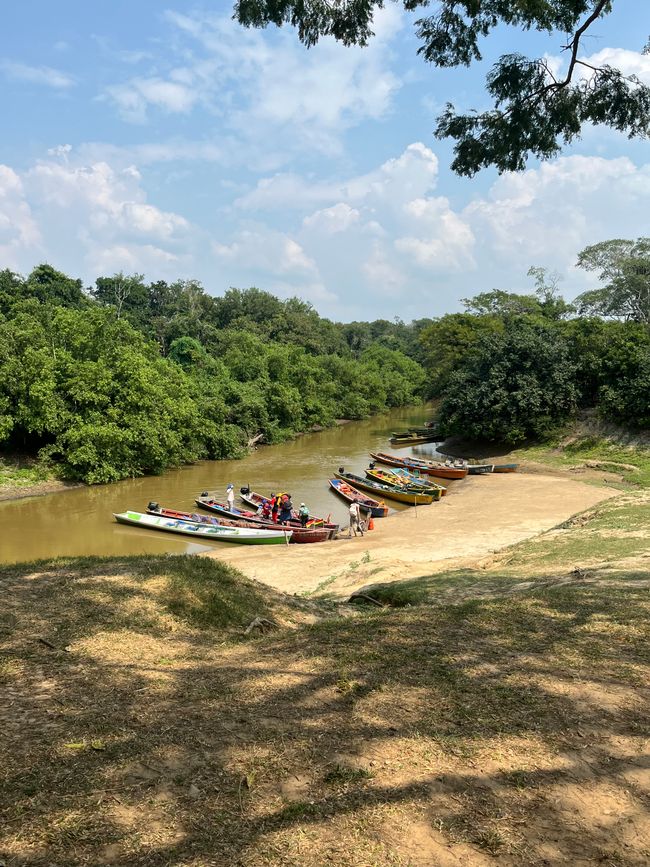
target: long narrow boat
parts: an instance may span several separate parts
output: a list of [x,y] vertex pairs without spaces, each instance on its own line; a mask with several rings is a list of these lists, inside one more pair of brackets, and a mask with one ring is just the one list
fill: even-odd
[[361,510],[369,513],[374,517],[387,517],[389,509],[384,503],[367,496],[362,492],[357,490],[349,485],[341,479],[336,478],[328,480],[331,488],[344,499],[348,502],[358,502]]
[[488,474],[492,473],[494,469],[494,465],[490,464],[474,464],[468,463],[467,465],[468,475],[481,475]]
[[218,541],[242,544],[283,544],[291,539],[292,529],[280,530],[270,532],[259,529],[224,527],[220,526],[209,526],[132,511],[128,511],[124,513],[114,513],[115,520],[119,523],[178,534],[191,536],[202,541]]
[[[269,501],[272,497],[266,497],[256,492],[243,488],[240,492],[240,498],[245,502],[257,508],[265,501]],[[339,530],[339,525],[331,523],[328,518],[326,519],[310,515],[308,521],[308,526],[321,526],[332,529]],[[292,511],[292,520],[300,522],[298,511]]]
[[461,479],[466,477],[468,473],[467,466],[458,467],[445,465],[441,463],[413,458],[402,458],[398,456],[384,453],[370,453],[372,458],[380,463],[388,465],[405,468],[411,470],[415,469],[422,473],[444,479]]
[[[155,508],[148,508],[147,513],[203,525],[216,526],[214,525],[255,529],[270,531],[276,531],[281,528],[272,522],[254,522],[243,519],[235,520],[233,515],[229,518],[218,518],[191,513],[168,509],[159,506]],[[290,542],[294,544],[316,543],[330,540],[336,532],[332,529],[322,528],[312,529],[292,526]]]
[[365,470],[366,477],[381,484],[386,484],[392,487],[415,493],[430,494],[436,502],[441,498],[442,494],[440,486],[421,481],[412,483],[403,477],[399,477],[391,471],[378,468],[369,468]]
[[345,481],[353,487],[369,491],[375,494],[379,494],[388,499],[392,499],[410,505],[427,505],[433,503],[433,497],[428,494],[416,493],[391,487],[392,486],[371,482],[355,474],[338,472],[334,474],[336,478]]
[[425,435],[409,434],[411,433],[401,434],[393,433],[390,438],[390,444],[399,446],[414,445],[425,443],[436,442],[438,439],[437,435],[433,434]]
[[509,464],[497,464],[493,465],[493,473],[511,473],[516,472],[519,464],[513,463]]
[[390,472],[398,478],[407,481],[411,484],[419,484],[425,487],[432,487],[437,488],[441,491],[441,496],[445,496],[447,492],[447,488],[444,486],[433,481],[433,476],[421,476],[415,472],[410,471],[404,468],[399,468],[395,467],[388,470]]
[[[198,507],[215,514],[225,519],[234,521],[239,524],[243,522],[262,527],[278,527],[278,524],[263,518],[255,511],[240,509],[235,507],[231,510],[223,503],[214,500],[207,495],[194,500]],[[307,529],[325,529],[335,534],[340,527],[336,524],[329,523],[323,524],[312,518],[307,524]],[[299,519],[295,518],[289,521],[287,525],[293,530],[303,529]]]

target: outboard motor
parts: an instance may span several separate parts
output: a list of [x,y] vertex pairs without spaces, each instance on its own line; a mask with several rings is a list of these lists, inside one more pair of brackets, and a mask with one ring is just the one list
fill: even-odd
[[207,491],[203,491],[200,495],[201,498],[205,498],[209,497],[209,492]]
[[246,486],[240,487],[240,493],[244,495],[248,495],[250,492],[250,486],[248,485]]
[[369,461],[369,469],[374,470],[376,466],[376,462],[375,461],[371,461],[370,463]]
[[161,511],[161,507],[158,503],[154,501],[150,501],[147,508],[149,512],[150,511],[157,512]]
[[340,474],[344,474],[345,472],[345,468],[342,466],[341,465],[338,469],[338,471]]

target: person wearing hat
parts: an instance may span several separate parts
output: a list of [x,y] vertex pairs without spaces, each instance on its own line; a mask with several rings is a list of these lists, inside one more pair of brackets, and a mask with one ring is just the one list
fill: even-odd
[[309,510],[304,502],[301,502],[299,510],[299,517],[303,528],[306,527],[309,517]]
[[234,485],[231,483],[229,483],[226,490],[226,496],[227,506],[229,511],[233,511],[234,507],[234,502],[235,498],[234,491]]

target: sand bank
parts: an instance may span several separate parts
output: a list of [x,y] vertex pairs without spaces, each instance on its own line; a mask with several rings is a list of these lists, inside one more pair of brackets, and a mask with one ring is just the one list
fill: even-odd
[[206,555],[231,563],[249,576],[289,593],[312,592],[326,582],[328,591],[343,595],[363,583],[411,578],[429,574],[443,567],[472,561],[549,529],[573,515],[617,494],[615,490],[588,485],[569,478],[538,474],[518,473],[472,477],[450,485],[449,494],[438,503],[397,513],[388,518],[375,520],[375,530],[362,537],[311,545],[292,545],[282,549],[235,547]]

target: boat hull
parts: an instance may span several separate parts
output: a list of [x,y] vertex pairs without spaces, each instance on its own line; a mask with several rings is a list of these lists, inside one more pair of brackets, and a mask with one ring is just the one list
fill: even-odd
[[365,472],[368,478],[381,484],[385,484],[391,487],[406,490],[411,493],[430,494],[434,500],[439,500],[442,494],[439,486],[433,486],[429,485],[425,482],[419,482],[413,483],[403,478],[398,477],[389,471],[368,468]]
[[401,478],[413,484],[419,483],[425,485],[430,485],[440,490],[441,496],[445,496],[447,492],[447,487],[444,485],[435,481],[433,476],[422,477],[410,472],[407,468],[402,468],[394,467],[390,470],[398,479]]
[[358,502],[361,510],[369,514],[373,517],[387,517],[389,508],[383,503],[366,496],[363,492],[357,490],[345,481],[340,479],[329,479],[329,484],[332,490],[348,502]]
[[379,494],[385,498],[390,499],[409,505],[430,505],[433,501],[433,497],[428,494],[413,493],[393,488],[387,485],[379,485],[352,474],[344,473],[335,473],[335,477],[344,481],[352,487],[368,491],[372,493]]
[[[250,521],[243,518],[236,519],[233,515],[229,518],[220,517],[219,519],[206,516],[201,516],[169,509],[161,508],[157,510],[148,510],[148,514],[157,515],[202,525],[215,525],[264,530],[268,532],[277,531],[281,529],[277,524]],[[291,526],[290,544],[303,544],[330,541],[335,534],[334,530],[323,528],[313,529]]]
[[504,464],[502,465],[494,465],[493,470],[494,473],[512,473],[517,472],[518,464]]
[[370,453],[372,458],[378,462],[390,466],[394,466],[409,469],[414,469],[421,473],[438,478],[448,480],[464,479],[468,473],[467,467],[448,467],[430,462],[421,461],[417,459],[403,458],[383,453]]
[[119,523],[142,528],[167,532],[172,534],[189,536],[208,542],[226,542],[240,544],[284,544],[289,541],[292,533],[291,529],[268,532],[244,528],[231,528],[212,525],[208,526],[131,511],[123,513],[114,513],[115,520]]

